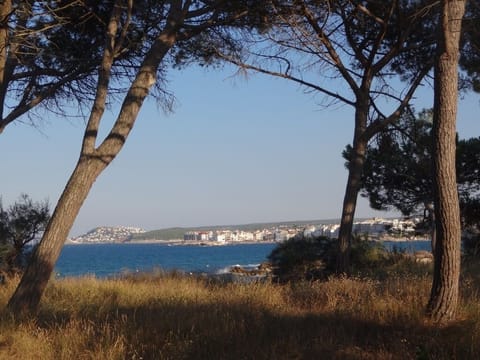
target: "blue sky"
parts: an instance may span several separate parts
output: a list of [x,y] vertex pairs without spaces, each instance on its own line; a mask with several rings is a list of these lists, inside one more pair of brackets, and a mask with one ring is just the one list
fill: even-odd
[[[129,225],[142,227],[148,230],[177,226],[225,225],[259,222],[340,218],[347,173],[340,152],[351,141],[353,128],[352,108],[345,106],[322,107],[315,95],[306,93],[293,83],[260,75],[244,77],[233,76],[235,70],[231,68],[211,70],[193,67],[171,73],[169,87],[177,99],[173,114],[166,114],[152,101],[147,101],[123,150],[96,182],[73,227],[71,235],[77,236],[97,226]],[[65,119],[46,114],[36,128],[22,124],[11,124],[0,137],[1,164],[3,169],[1,194],[4,205],[11,204],[23,191],[36,200],[48,199],[53,209],[78,158],[84,124],[82,119]],[[480,105],[478,96],[470,95],[461,100],[459,108],[458,130],[461,138],[480,136],[478,116]],[[357,217],[388,216],[393,215],[372,210],[365,199],[359,199]],[[432,90],[426,87],[419,92],[415,103],[417,110],[432,105]],[[107,127],[113,120],[118,109],[115,105],[105,118]]]

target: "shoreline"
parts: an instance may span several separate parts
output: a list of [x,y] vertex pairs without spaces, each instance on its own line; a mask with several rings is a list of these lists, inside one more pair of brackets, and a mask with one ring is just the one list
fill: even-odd
[[[126,241],[118,242],[75,242],[70,240],[65,243],[65,245],[84,245],[107,244],[127,245],[144,244],[154,244],[172,246],[215,246],[238,245],[270,244],[278,244],[283,243],[272,240],[266,241],[235,241],[219,243],[219,242],[190,241],[186,241],[182,239],[161,240],[153,239],[149,239],[145,240]],[[406,242],[431,241],[427,238],[410,238],[402,237],[404,238],[392,237],[383,237],[381,238],[369,239],[369,241],[380,242]]]
[[127,245],[144,244],[153,244],[173,246],[223,246],[228,245],[267,244],[274,244],[280,242],[272,241],[240,241],[220,243],[210,242],[191,241],[177,240],[159,240],[151,239],[149,240],[123,241],[121,242],[79,242],[69,241],[64,244],[67,245],[84,245],[107,244]]

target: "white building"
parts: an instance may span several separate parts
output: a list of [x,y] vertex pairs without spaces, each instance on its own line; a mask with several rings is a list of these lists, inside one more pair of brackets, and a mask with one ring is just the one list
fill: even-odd
[[289,238],[289,234],[288,230],[284,229],[280,230],[276,230],[274,233],[274,239],[276,242],[280,242],[285,241]]

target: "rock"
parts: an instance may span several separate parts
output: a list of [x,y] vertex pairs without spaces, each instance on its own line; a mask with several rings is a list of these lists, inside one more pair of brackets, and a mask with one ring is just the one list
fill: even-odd
[[262,272],[269,273],[271,273],[273,271],[272,266],[272,264],[268,262],[263,262],[265,263],[261,263],[258,267],[258,270]]
[[238,265],[232,266],[230,269],[230,273],[239,275],[252,276],[264,276],[269,275],[272,271],[272,266],[270,263],[266,262],[261,264],[256,268],[250,269],[246,269]]

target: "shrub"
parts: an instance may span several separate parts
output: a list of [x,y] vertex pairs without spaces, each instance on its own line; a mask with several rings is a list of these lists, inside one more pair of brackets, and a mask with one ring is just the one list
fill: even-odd
[[296,236],[278,245],[271,253],[268,257],[274,268],[273,272],[275,277],[281,282],[285,282],[299,280],[304,280],[325,279],[335,271],[335,257],[336,241],[325,237],[320,237],[306,238],[302,236]]
[[[268,257],[272,264],[274,277],[280,282],[285,282],[303,280],[326,280],[335,273],[337,246],[337,240],[323,237],[307,238],[299,235],[278,245]],[[414,258],[401,250],[395,249],[390,252],[379,242],[357,239],[351,245],[350,260],[350,273],[355,276],[382,279],[389,275],[420,274],[428,273],[427,265],[416,263]]]
[[351,262],[352,270],[355,271],[360,272],[377,268],[386,265],[388,262],[390,257],[388,252],[382,244],[377,242],[366,240],[368,241],[360,241],[353,244],[351,248]]
[[0,269],[6,272],[13,273],[20,270],[25,267],[33,247],[32,245],[34,241],[44,230],[50,217],[50,212],[48,202],[35,202],[30,199],[28,195],[22,194],[18,200],[5,210],[0,197]]

